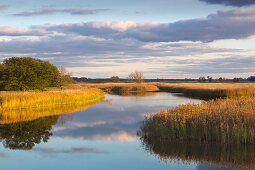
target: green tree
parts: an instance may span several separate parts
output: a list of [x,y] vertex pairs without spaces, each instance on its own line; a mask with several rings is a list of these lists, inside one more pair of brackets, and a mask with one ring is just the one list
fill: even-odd
[[120,78],[117,76],[113,76],[110,78],[111,82],[112,82],[116,83],[120,81]]
[[1,77],[0,78],[0,84],[1,90],[11,90],[16,91],[20,90],[22,91],[31,90],[35,90],[37,89],[42,90],[47,87],[49,87],[58,86],[60,82],[60,74],[57,67],[46,61],[41,60],[28,57],[13,57],[3,61],[0,68]]
[[246,79],[249,81],[255,81],[255,76],[251,76]]

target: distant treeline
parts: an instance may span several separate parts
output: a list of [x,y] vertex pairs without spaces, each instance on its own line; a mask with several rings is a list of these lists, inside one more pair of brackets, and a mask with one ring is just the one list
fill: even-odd
[[[144,82],[254,82],[255,80],[255,76],[251,76],[247,78],[235,78],[231,79],[227,78],[219,78],[205,77],[201,77],[197,79],[192,79],[188,78],[182,79],[144,79]],[[95,83],[103,83],[110,82],[114,82],[112,78],[101,78],[95,79],[84,77],[79,77],[81,78],[75,77],[71,77],[77,82]],[[129,79],[122,79],[120,78],[118,82],[123,82],[121,83],[129,82]]]
[[255,81],[255,76],[251,76],[247,78],[236,77],[232,79],[226,78],[221,78],[223,77],[218,78],[214,78],[209,76],[205,77],[198,77],[200,78],[196,81],[203,82],[251,82]]
[[36,59],[29,57],[13,57],[3,61],[3,63],[0,63],[0,90],[11,91],[17,91],[38,90],[42,90],[48,87],[61,87],[64,83],[68,82],[73,81],[68,73],[67,74],[64,68],[58,68],[49,62]]
[[[95,83],[100,83],[113,82],[111,78],[97,78],[95,79],[83,77],[80,78],[76,77],[72,77],[74,81],[75,80],[77,82]],[[198,79],[144,79],[144,82],[169,82],[188,81],[188,82],[191,81],[198,81]],[[129,79],[122,79],[120,78],[118,82],[123,82],[121,83],[129,82]]]

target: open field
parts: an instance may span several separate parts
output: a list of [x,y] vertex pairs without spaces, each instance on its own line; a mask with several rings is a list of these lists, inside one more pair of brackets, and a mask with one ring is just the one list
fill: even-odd
[[232,98],[213,100],[199,104],[191,104],[179,105],[178,107],[167,110],[162,110],[155,114],[148,116],[141,128],[142,134],[148,136],[157,137],[171,141],[185,141],[212,142],[226,144],[232,143],[237,144],[255,144],[255,97],[240,97],[238,98]]
[[81,86],[96,88],[102,89],[103,90],[107,92],[121,93],[126,92],[140,92],[153,91],[157,91],[159,90],[157,86],[151,83],[100,83],[98,84],[81,84]]
[[179,93],[184,93],[184,95],[192,97],[196,97],[206,99],[212,99],[230,97],[250,96],[254,96],[255,94],[255,84],[253,83],[156,83],[157,87],[162,91],[168,92]]

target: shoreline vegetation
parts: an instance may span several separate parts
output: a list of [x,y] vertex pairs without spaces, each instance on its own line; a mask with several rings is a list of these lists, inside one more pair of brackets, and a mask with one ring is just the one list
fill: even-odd
[[32,120],[36,119],[40,117],[53,115],[66,114],[74,112],[79,110],[83,110],[92,105],[104,99],[105,95],[103,91],[99,89],[87,88],[77,89],[69,90],[71,89],[61,90],[40,91],[22,92],[0,92],[0,99],[1,103],[0,108],[0,124],[16,122],[21,121]]
[[124,94],[130,92],[150,92],[159,91],[159,89],[155,84],[147,83],[99,83],[97,84],[83,84],[83,86],[93,88],[98,88],[104,90],[105,92],[117,94]]
[[206,143],[210,142],[224,144],[255,144],[255,97],[239,97],[237,98],[230,98],[205,101],[200,104],[188,104],[180,105],[174,108],[166,110],[160,110],[158,113],[147,116],[141,128],[142,136],[154,137],[169,141],[193,141],[201,143]]
[[212,99],[222,98],[231,97],[253,96],[255,96],[255,84],[253,83],[158,83],[156,84],[160,91],[175,93],[182,93],[186,96],[191,97],[203,99],[207,100]]

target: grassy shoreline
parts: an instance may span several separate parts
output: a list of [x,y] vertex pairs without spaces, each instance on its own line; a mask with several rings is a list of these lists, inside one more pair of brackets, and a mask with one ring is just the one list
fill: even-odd
[[85,89],[65,90],[55,90],[40,92],[0,92],[1,105],[0,106],[0,124],[11,123],[21,121],[33,120],[41,117],[53,115],[66,114],[85,109],[90,106],[100,101],[105,98],[105,93],[101,90],[97,89],[83,88]]
[[158,83],[157,86],[161,91],[175,93],[183,93],[185,96],[198,98],[205,99],[213,99],[231,97],[251,96],[255,96],[255,84],[253,83]]
[[77,89],[73,90],[57,90],[38,92],[34,91],[30,92],[0,92],[0,110],[20,109],[21,108],[42,107],[56,105],[73,104],[86,103],[86,101],[89,101],[105,95],[104,92],[98,89]]
[[144,92],[159,91],[158,87],[156,85],[149,83],[99,83],[97,84],[81,84],[81,86],[94,88],[98,88],[104,90],[106,92],[113,93],[117,93],[117,94],[121,93],[130,92]]

